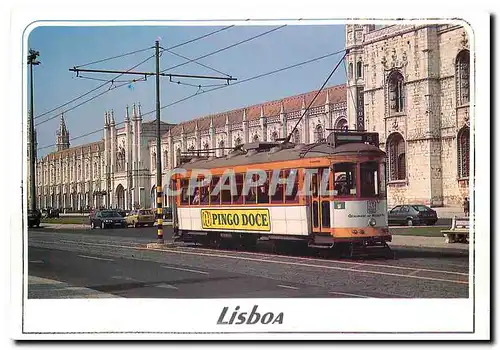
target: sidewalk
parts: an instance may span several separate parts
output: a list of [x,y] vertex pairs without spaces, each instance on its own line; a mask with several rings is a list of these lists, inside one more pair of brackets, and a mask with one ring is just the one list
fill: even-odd
[[392,242],[388,243],[392,247],[432,248],[439,249],[444,249],[453,251],[469,251],[469,244],[463,243],[446,243],[444,237],[428,237],[418,236],[396,235],[392,235]]
[[83,287],[74,286],[70,284],[55,280],[28,275],[28,298],[40,299],[53,298],[120,298],[119,296]]

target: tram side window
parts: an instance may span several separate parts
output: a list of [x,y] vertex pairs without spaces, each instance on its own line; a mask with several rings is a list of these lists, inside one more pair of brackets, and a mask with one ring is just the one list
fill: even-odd
[[[290,170],[286,170],[284,171],[285,173],[284,177],[288,180],[286,185],[285,188],[285,203],[297,203],[299,200],[298,194],[299,180],[298,170],[296,169],[292,169]],[[290,186],[290,183],[293,178],[293,184],[292,182]]]
[[224,204],[231,204],[231,192],[230,188],[231,182],[232,181],[230,178],[226,178],[225,183],[221,183],[221,186],[228,189],[222,189],[221,192],[221,203]]
[[[284,178],[284,172],[280,170],[279,182],[276,187],[275,191],[271,195],[271,203],[277,203],[275,204],[283,203],[284,199],[284,190],[285,186],[282,182]],[[271,171],[268,178],[271,179],[272,173]]]
[[319,188],[319,194],[322,196],[328,196],[330,195],[331,185],[332,180],[331,171],[329,168],[322,168],[319,174],[320,174],[319,181],[320,181]]
[[356,163],[339,163],[334,165],[334,189],[333,193],[337,196],[356,196]]
[[210,205],[219,205],[220,203],[220,191],[214,194],[215,190],[220,188],[218,185],[220,178],[221,177],[215,176],[213,177],[212,178],[210,188]]
[[380,194],[383,196],[385,196],[386,192],[386,186],[387,188],[386,179],[386,164],[382,162],[381,164],[380,162],[380,170],[379,174],[380,174],[379,178],[380,178],[379,184]]
[[243,189],[244,175],[242,174],[237,174],[235,175],[236,181],[236,191],[237,191],[236,195],[232,196],[232,203],[235,204],[242,204],[243,202],[242,187]]
[[269,192],[270,188],[269,183],[270,185],[270,179],[272,175],[272,172],[267,172],[267,178],[265,183],[257,187],[257,203],[265,204],[270,202],[270,196]]
[[200,186],[199,190],[200,192],[200,204],[208,204],[209,202],[209,184],[207,184],[203,186]]
[[188,190],[189,180],[187,179],[181,179],[181,204],[185,204],[185,205],[189,204],[189,194]]
[[[201,193],[200,188],[198,185],[194,185],[196,186],[192,189],[190,189],[192,194],[190,197],[190,201],[191,205],[200,205],[201,197]],[[200,182],[204,179],[202,177],[198,177],[197,179],[197,183],[202,183]]]
[[379,166],[377,162],[372,161],[368,162],[360,163],[360,169],[361,197],[371,197],[378,196],[380,193],[378,177],[378,168]]
[[[257,203],[257,187],[254,185],[250,187],[249,186],[248,191],[245,197],[245,204],[253,204]],[[258,175],[253,175],[253,179],[252,179],[255,183],[257,176]]]

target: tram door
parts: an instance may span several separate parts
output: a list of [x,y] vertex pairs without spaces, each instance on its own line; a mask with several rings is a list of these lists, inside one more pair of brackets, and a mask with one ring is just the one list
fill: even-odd
[[312,173],[311,184],[311,211],[312,231],[316,233],[330,233],[331,219],[330,204],[332,199],[330,195],[331,183],[331,177],[332,175],[329,168],[320,168],[317,173]]

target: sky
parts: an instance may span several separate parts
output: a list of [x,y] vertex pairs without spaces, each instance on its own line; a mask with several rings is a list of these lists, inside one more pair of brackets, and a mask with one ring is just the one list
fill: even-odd
[[[38,158],[55,150],[56,134],[62,112],[71,139],[103,128],[105,111],[114,110],[116,124],[124,121],[126,107],[140,102],[145,121],[155,119],[155,77],[151,76],[146,81],[127,83],[142,76],[126,75],[117,78],[113,89],[111,83],[104,83],[119,75],[102,73],[76,73],[68,70],[76,66],[86,69],[128,70],[154,55],[155,40],[159,40],[162,48],[167,49],[221,29],[228,26],[201,26],[87,26],[41,26],[34,29],[28,36],[28,47],[40,52],[38,59],[42,64],[34,67],[34,111],[38,145]],[[199,60],[200,65],[193,62],[169,69],[188,61],[167,51],[163,52],[160,58],[160,69],[172,74],[207,75],[220,77],[229,75],[237,79],[224,88],[201,94],[161,110],[161,121],[175,123],[319,89],[342,57],[343,52],[305,65],[246,82],[237,83],[242,80],[345,49],[345,27],[341,25],[289,25],[279,28],[282,24],[270,26],[240,24],[170,50],[192,60],[276,28],[274,31]],[[179,78],[160,77],[160,103],[162,107],[201,91],[205,91],[227,82],[218,80]],[[326,86],[346,83],[345,70],[341,64]],[[104,135],[102,131],[69,142],[72,146],[100,140]],[[132,71],[155,72],[155,57],[136,67]],[[104,84],[102,87],[80,99],[76,98]],[[120,54],[119,58],[93,63]],[[144,51],[125,56],[120,55],[144,49]],[[89,102],[84,102],[101,93]]]

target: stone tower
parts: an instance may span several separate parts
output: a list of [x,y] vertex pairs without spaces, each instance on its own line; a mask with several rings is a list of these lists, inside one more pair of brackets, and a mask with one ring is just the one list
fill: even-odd
[[67,129],[65,124],[63,115],[61,113],[61,116],[59,128],[57,132],[57,138],[56,145],[57,151],[59,151],[67,149],[70,147],[69,137],[69,133]]
[[364,117],[364,102],[363,98],[364,82],[364,49],[363,47],[365,35],[375,29],[375,25],[350,24],[346,26],[346,49],[350,50],[345,59],[347,70],[347,107],[348,123],[349,129],[353,129],[362,130],[366,129]]

